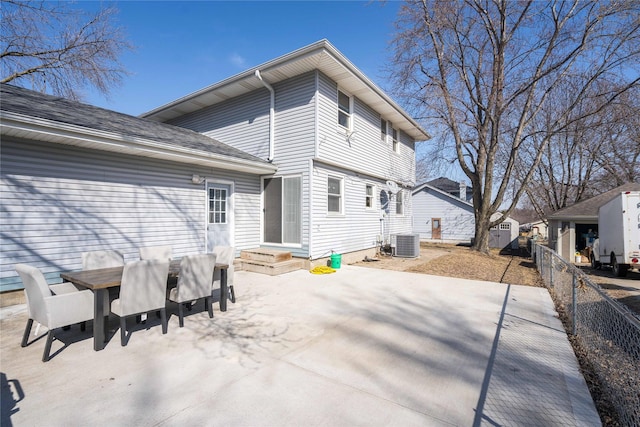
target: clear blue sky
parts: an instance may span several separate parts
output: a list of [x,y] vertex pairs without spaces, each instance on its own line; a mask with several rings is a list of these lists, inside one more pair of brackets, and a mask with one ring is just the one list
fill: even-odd
[[[108,99],[99,93],[89,92],[85,94],[85,101],[91,104],[129,114],[137,115],[282,55],[322,39],[327,39],[355,65],[384,90],[388,90],[384,69],[390,55],[388,45],[393,34],[393,23],[401,3],[397,1],[378,2],[360,1],[120,1],[114,3],[120,11],[118,20],[129,40],[136,48],[134,52],[128,53],[121,58],[123,65],[131,74],[125,78],[122,86],[114,89]],[[76,5],[94,11],[101,4],[97,2],[81,2]]]

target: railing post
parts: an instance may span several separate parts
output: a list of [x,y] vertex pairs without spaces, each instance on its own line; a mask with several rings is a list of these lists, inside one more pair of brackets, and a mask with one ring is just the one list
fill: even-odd
[[549,287],[552,288],[554,287],[553,278],[553,255],[550,251],[549,254]]
[[577,307],[577,283],[576,272],[574,269],[572,276],[572,335],[576,336]]

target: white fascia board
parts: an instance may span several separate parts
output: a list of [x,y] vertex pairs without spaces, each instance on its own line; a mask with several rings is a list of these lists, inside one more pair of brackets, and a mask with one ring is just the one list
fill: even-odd
[[166,144],[143,138],[129,137],[122,135],[55,121],[48,120],[0,110],[0,133],[4,135],[11,135],[45,141],[137,156],[148,157],[235,171],[251,173],[260,175],[271,174],[277,172],[277,166],[223,155],[190,149],[183,147]]

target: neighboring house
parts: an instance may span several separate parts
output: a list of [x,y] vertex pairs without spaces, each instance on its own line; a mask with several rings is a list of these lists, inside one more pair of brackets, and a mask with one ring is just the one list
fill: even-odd
[[540,220],[528,224],[530,231],[529,230],[530,237],[536,240],[547,240],[548,234],[548,225],[544,220]]
[[436,188],[460,199],[468,202],[472,202],[473,196],[472,187],[467,187],[466,183],[462,181],[458,183],[458,182],[452,180],[445,177],[439,177],[439,178],[426,182],[429,186]]
[[[449,192],[426,183],[415,188],[412,192],[413,216],[413,232],[419,234],[421,240],[454,243],[470,243],[475,235],[475,223],[474,208],[471,202],[462,199],[454,194],[461,194],[464,198],[465,192],[462,187],[456,192],[451,184],[447,187]],[[504,221],[491,229],[490,234],[489,247],[501,249],[507,247],[518,248],[519,223],[513,218],[509,217]],[[440,177],[435,183],[442,185],[456,182]],[[501,213],[495,213],[491,219],[493,220],[499,217]]]
[[475,221],[473,204],[427,183],[415,188],[412,193],[413,215],[413,233],[420,233],[420,240],[449,242],[453,243],[464,242],[471,242],[475,234]]
[[548,216],[549,224],[549,238],[548,246],[553,249],[564,259],[573,262],[574,258],[575,252],[583,250],[587,245],[586,239],[590,229],[597,234],[598,228],[598,212],[600,207],[612,199],[621,192],[628,191],[640,191],[640,183],[628,183],[614,189],[575,204],[557,211]]
[[396,233],[409,233],[412,229],[411,190],[415,184],[415,143],[430,138],[417,122],[350,62],[326,40],[322,40],[176,100],[142,115],[146,118],[194,130],[277,165],[278,171],[261,177],[259,203],[251,207],[256,227],[237,231],[236,237],[254,241],[256,246],[291,251],[294,256],[314,260],[328,256],[333,252],[345,254],[372,250]]
[[[111,249],[123,252],[126,262],[138,259],[138,247],[171,244],[175,256],[206,251],[216,244],[234,243],[239,250],[255,246],[256,240],[244,236],[260,233],[256,212],[260,203],[260,177],[276,172],[276,165],[193,131],[127,115],[8,85],[2,83],[0,101],[0,223],[0,291],[23,288],[14,268],[15,263],[26,263],[42,269],[50,283],[60,281],[59,272],[81,269],[81,254],[86,250]],[[212,226],[230,227],[228,238],[207,230],[208,223]],[[234,212],[233,218],[224,218],[225,206],[219,202],[224,199]],[[195,175],[208,177],[205,182]]]

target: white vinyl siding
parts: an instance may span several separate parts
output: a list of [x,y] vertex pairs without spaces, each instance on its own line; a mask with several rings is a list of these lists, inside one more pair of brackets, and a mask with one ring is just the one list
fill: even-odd
[[[81,269],[81,252],[102,249],[121,250],[127,262],[138,259],[138,247],[170,244],[175,257],[204,251],[207,195],[204,186],[190,183],[193,172],[203,176],[213,176],[213,171],[207,168],[75,148],[62,145],[2,139],[0,198],[2,222],[0,269],[0,290],[19,289],[22,285],[14,270],[15,263],[26,263],[42,269],[50,282],[59,281],[59,272]],[[259,197],[259,178],[253,175],[216,171],[216,177],[235,181],[235,245],[238,250],[253,247],[259,240],[259,221],[255,220]]]
[[270,95],[268,89],[264,88],[185,115],[171,120],[167,123],[190,129],[206,135],[226,144],[266,160],[269,154],[269,119]]
[[[381,233],[381,216],[378,201],[385,182],[362,176],[347,170],[330,167],[317,163],[314,168],[312,211],[314,235],[313,240],[313,253],[309,254],[314,259],[324,257],[333,250],[340,253],[346,253],[375,247],[378,237]],[[327,213],[327,187],[328,177],[341,176],[343,185],[344,207],[343,215],[332,215]],[[389,220],[389,226],[385,226],[384,234],[411,233],[411,219],[408,215],[410,204],[406,205],[407,210],[404,217],[397,217],[393,209],[387,216]],[[375,190],[375,209],[363,209],[363,190],[366,185],[371,185]]]
[[344,133],[336,130],[335,120],[338,101],[337,97],[338,87],[336,83],[323,74],[319,72],[318,103],[318,157],[322,159],[356,171],[365,171],[372,176],[392,180],[403,183],[415,183],[415,159],[414,142],[408,135],[401,131],[397,131],[398,141],[398,152],[393,152],[390,140],[386,146],[381,146],[381,118],[379,113],[361,101],[357,96],[352,96],[353,108],[351,129],[353,136],[348,139]]

